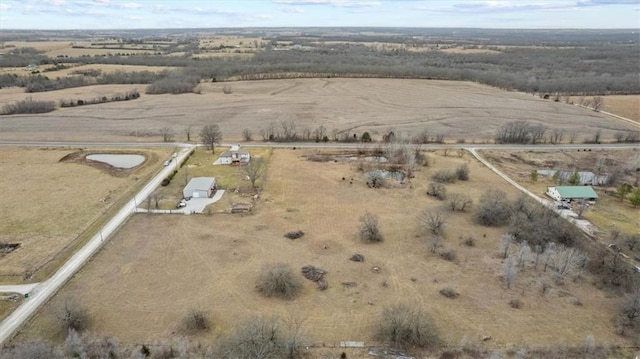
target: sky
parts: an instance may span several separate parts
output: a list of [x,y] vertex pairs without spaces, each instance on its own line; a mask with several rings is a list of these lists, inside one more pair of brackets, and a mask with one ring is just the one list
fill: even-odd
[[640,0],[501,0],[492,1],[470,0],[0,0],[0,32],[4,29],[106,29],[177,28],[254,27],[300,27],[311,26],[330,27],[334,26],[367,27],[445,27],[534,29],[541,28],[592,28],[612,29],[619,28],[640,29]]

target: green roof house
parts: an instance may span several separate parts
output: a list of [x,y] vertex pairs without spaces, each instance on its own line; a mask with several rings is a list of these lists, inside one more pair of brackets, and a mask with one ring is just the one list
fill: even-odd
[[591,186],[559,186],[555,187],[548,187],[547,195],[554,199],[558,201],[567,201],[580,200],[597,201],[598,196]]

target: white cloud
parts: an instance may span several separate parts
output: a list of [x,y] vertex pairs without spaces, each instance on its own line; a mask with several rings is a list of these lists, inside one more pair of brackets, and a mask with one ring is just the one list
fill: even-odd
[[369,1],[347,0],[274,0],[274,2],[279,4],[296,5],[304,6],[309,5],[320,5],[338,7],[347,7],[351,8],[368,7],[380,6],[382,2],[378,1]]
[[7,4],[1,3],[0,4],[0,10],[6,10],[11,9],[11,6]]
[[302,7],[296,6],[294,7],[287,7],[283,9],[283,12],[290,13],[304,13],[305,11]]
[[126,3],[122,6],[125,8],[130,9],[138,9],[143,7],[143,5],[137,3],[133,3],[132,2],[128,3]]

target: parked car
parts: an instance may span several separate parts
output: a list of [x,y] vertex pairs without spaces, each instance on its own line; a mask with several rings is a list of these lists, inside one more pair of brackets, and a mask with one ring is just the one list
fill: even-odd
[[182,199],[176,206],[177,209],[181,208],[186,207],[187,203],[186,203],[185,199]]
[[165,167],[169,165],[172,161],[173,160],[166,160],[165,162],[164,160],[164,165]]

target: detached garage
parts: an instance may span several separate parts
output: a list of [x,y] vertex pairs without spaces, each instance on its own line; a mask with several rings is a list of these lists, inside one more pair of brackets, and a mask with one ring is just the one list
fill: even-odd
[[548,195],[558,201],[564,201],[569,202],[574,200],[578,200],[597,201],[598,196],[591,186],[559,186],[555,187],[548,187],[547,194]]
[[183,190],[183,198],[210,198],[216,191],[216,185],[214,177],[193,177],[189,182]]

